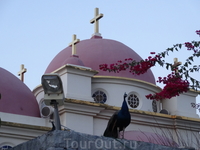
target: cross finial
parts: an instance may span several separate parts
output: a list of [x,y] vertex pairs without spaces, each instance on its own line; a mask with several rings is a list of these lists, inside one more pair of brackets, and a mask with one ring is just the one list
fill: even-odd
[[178,58],[174,58],[174,65],[173,63],[172,67],[175,68],[175,73],[178,73],[178,71],[177,67],[182,64],[182,62],[178,62]]
[[95,8],[95,12],[94,17],[90,22],[90,23],[94,23],[95,27],[94,25],[94,34],[93,35],[101,36],[101,34],[99,32],[99,24],[98,20],[102,18],[103,16],[102,12],[100,15],[99,13],[99,9],[97,8]]
[[24,81],[24,74],[27,70],[26,67],[25,69],[23,64],[21,65],[21,69],[18,73],[18,76],[20,76],[20,79],[23,83]]
[[74,33],[72,36],[72,42],[68,44],[70,45],[68,46],[72,46],[72,55],[76,55],[76,43],[77,43],[81,40],[77,39],[76,40],[76,35]]

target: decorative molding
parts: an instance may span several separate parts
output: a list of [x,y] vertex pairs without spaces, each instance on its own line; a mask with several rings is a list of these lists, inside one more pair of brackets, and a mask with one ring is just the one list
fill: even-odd
[[[200,118],[194,118],[181,116],[171,115],[164,114],[152,112],[139,110],[133,109],[129,109],[130,113],[134,114],[132,115],[134,116],[139,115],[139,119],[140,118],[144,117],[144,121],[145,119],[146,121],[145,116],[149,116],[153,118],[154,117],[160,118],[160,120],[167,119],[171,119],[182,120],[196,122],[200,124]],[[93,106],[96,108],[98,107],[102,108],[103,111],[100,112],[102,116],[105,116],[102,118],[108,118],[111,116],[109,115],[108,114],[109,111],[113,112],[121,109],[120,108],[120,107],[111,106],[106,104],[97,103],[93,102],[79,100],[69,99],[65,99],[66,104],[67,103],[71,103],[78,104],[80,108],[80,105],[84,105]],[[98,115],[99,117],[99,114]],[[106,116],[108,117],[105,117]]]
[[93,76],[92,81],[93,83],[98,82],[100,82],[100,81],[94,79],[104,80],[102,82],[101,80],[101,83],[105,83],[120,84],[129,85],[138,87],[153,91],[161,91],[162,89],[158,86],[154,84],[144,81],[136,79],[127,78],[123,77],[107,76]]

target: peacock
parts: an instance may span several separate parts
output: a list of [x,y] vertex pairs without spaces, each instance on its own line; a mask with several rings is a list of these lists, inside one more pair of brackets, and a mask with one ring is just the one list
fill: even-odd
[[105,130],[103,135],[107,137],[119,138],[119,132],[122,131],[123,131],[122,138],[124,138],[124,132],[126,127],[130,124],[131,118],[131,117],[128,106],[127,105],[126,100],[127,94],[125,93],[124,95],[124,99],[122,105],[121,110],[115,112],[110,119],[107,125],[107,126],[106,130]]

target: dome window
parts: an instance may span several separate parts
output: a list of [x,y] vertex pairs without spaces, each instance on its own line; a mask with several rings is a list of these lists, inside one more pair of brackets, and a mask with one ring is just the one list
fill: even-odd
[[0,146],[0,150],[7,150],[13,147],[6,145],[5,145],[1,147]]
[[107,99],[107,98],[106,94],[102,91],[99,90],[95,92],[92,96],[93,97],[95,102],[98,103],[105,103]]
[[129,107],[136,108],[139,106],[139,98],[134,94],[130,94],[128,97],[128,104],[131,106]]
[[157,112],[157,105],[156,100],[153,100],[152,102],[152,106],[153,112]]

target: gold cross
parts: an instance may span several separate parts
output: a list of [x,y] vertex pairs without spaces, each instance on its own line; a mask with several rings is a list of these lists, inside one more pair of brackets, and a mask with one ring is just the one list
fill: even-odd
[[26,67],[25,69],[23,64],[21,65],[21,69],[18,73],[18,76],[20,76],[20,79],[23,83],[24,81],[24,74],[27,70]]
[[172,68],[175,68],[175,73],[178,73],[178,71],[177,67],[182,64],[182,62],[178,62],[178,58],[174,58],[174,65],[173,63]]
[[76,55],[76,43],[77,43],[81,40],[77,39],[76,40],[76,35],[74,33],[72,36],[72,42],[68,44],[70,45],[68,46],[72,46],[72,55]]
[[95,27],[94,28],[94,35],[102,36],[101,35],[99,32],[99,24],[98,20],[102,18],[103,16],[103,14],[99,14],[99,9],[97,8],[95,8],[95,12],[94,17],[90,22],[90,23],[94,23]]

